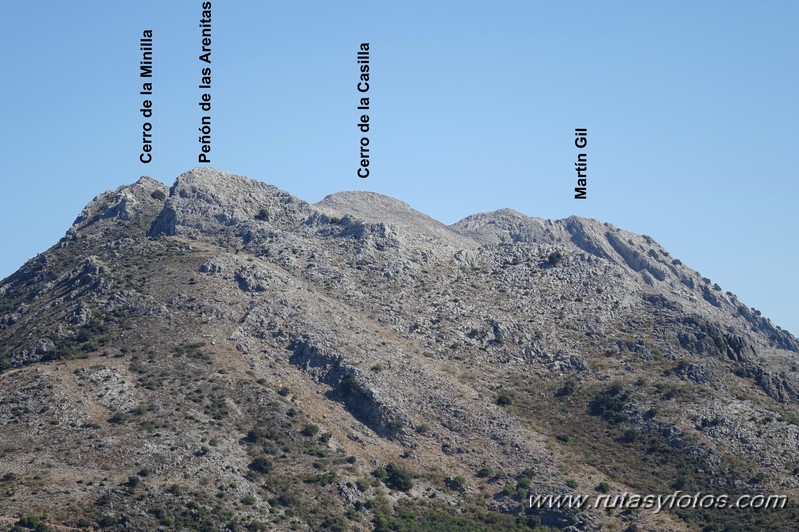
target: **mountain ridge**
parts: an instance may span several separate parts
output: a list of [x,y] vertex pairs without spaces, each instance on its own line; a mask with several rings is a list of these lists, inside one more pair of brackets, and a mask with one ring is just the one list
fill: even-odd
[[[232,528],[231,522],[252,527],[355,530],[457,520],[496,528],[621,529],[635,526],[681,531],[700,523],[748,523],[769,517],[699,511],[661,514],[529,509],[523,504],[529,494],[595,493],[595,489],[666,492],[676,485],[705,490],[798,492],[794,469],[799,466],[797,340],[671,256],[652,239],[591,219],[542,220],[506,209],[472,215],[448,227],[390,197],[364,192],[336,193],[312,205],[265,183],[204,167],[181,174],[170,189],[149,177],[100,195],[86,206],[62,240],[0,283],[0,432],[6,441],[0,451],[14,496],[0,503],[0,516],[31,511],[72,527],[81,519],[107,528],[168,526]],[[787,519],[796,512],[792,507],[770,519]],[[50,501],[36,499],[40,487],[52,494]]]

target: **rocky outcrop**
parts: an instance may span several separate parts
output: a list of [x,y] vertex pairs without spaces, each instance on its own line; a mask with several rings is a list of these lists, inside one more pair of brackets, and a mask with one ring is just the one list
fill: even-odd
[[148,218],[161,211],[166,197],[167,187],[161,183],[149,177],[142,177],[132,185],[120,187],[115,191],[108,191],[93,199],[80,213],[67,233],[67,239],[74,238],[78,232],[104,220],[116,220],[124,222],[135,221]]

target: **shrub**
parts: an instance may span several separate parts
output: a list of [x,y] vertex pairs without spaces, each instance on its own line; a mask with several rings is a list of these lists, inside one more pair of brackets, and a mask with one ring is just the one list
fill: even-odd
[[489,467],[485,466],[478,470],[476,476],[480,478],[485,478],[489,477],[493,474],[493,470]]
[[611,423],[617,423],[626,420],[627,416],[623,413],[628,398],[628,394],[622,390],[621,385],[615,384],[606,390],[597,394],[593,400],[588,404],[588,411],[590,415],[599,416]]
[[633,443],[637,439],[638,435],[637,431],[633,429],[627,429],[623,434],[619,440],[623,443]]
[[327,518],[322,524],[322,528],[331,532],[346,532],[350,529],[346,519],[343,515],[339,515],[334,517],[332,516]]
[[159,200],[157,201],[162,201],[166,199],[166,195],[163,191],[159,190],[158,190],[151,192],[150,196],[154,199]]
[[253,460],[248,466],[248,468],[256,472],[261,473],[267,473],[271,470],[273,466],[270,460],[264,457],[258,457]]
[[385,426],[386,426],[387,431],[394,433],[398,433],[403,429],[403,425],[401,421],[396,419],[394,419],[387,422]]
[[567,380],[561,388],[556,391],[555,396],[558,397],[564,397],[570,395],[576,391],[577,387],[577,383],[573,380]]
[[268,221],[269,219],[269,212],[266,208],[261,208],[257,214],[256,213],[255,219],[261,221]]
[[109,423],[118,424],[124,423],[128,418],[127,414],[123,412],[116,412],[108,420]]
[[554,251],[548,255],[547,261],[553,267],[560,263],[563,257],[562,253],[559,251]]
[[604,482],[600,482],[595,488],[595,492],[596,491],[600,493],[608,493],[610,490],[610,485],[606,482],[602,481]]
[[504,406],[511,405],[513,401],[511,396],[509,394],[505,393],[500,393],[496,400],[496,404],[500,406]]
[[356,378],[353,374],[347,374],[341,379],[340,384],[340,389],[343,395],[348,396],[360,396],[364,395],[364,391],[362,389],[360,384]]
[[34,530],[36,532],[49,532],[51,529],[41,522],[41,518],[37,517],[29,516],[25,516],[16,521],[16,526]]
[[299,497],[293,493],[289,491],[284,491],[281,495],[277,497],[276,502],[282,506],[286,508],[299,505],[300,501]]
[[386,467],[387,478],[385,482],[388,487],[401,491],[406,491],[413,487],[411,474],[405,469],[402,466],[391,463]]
[[10,368],[10,358],[6,352],[2,350],[0,350],[0,372]]
[[116,520],[113,516],[109,515],[105,515],[98,520],[97,523],[101,528],[106,528],[112,526],[116,524]]
[[320,430],[318,425],[312,424],[308,424],[303,428],[302,433],[303,435],[309,437],[315,436],[319,431]]
[[573,479],[568,479],[566,482],[566,486],[573,489],[576,489],[578,485],[577,481]]

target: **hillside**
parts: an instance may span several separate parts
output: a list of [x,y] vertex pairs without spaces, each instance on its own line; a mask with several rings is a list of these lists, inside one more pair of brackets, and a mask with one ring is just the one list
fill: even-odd
[[[112,530],[527,530],[781,530],[796,522],[799,490],[799,340],[674,257],[654,240],[590,219],[543,220],[508,210],[473,215],[448,227],[394,199],[370,192],[340,192],[312,205],[258,180],[198,167],[178,177],[171,189],[148,177],[98,196],[82,211],[63,239],[0,283],[0,493],[0,527],[41,521],[53,530],[102,528]],[[655,514],[651,511],[530,509],[530,495],[619,493],[669,494],[677,490],[717,494],[785,494],[791,502],[782,510],[676,509]]]

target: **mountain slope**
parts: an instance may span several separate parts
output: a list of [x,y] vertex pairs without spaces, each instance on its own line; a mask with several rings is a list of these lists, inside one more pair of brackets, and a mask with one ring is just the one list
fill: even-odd
[[393,199],[373,193],[338,193],[313,206],[261,182],[204,167],[182,174],[170,189],[149,178],[94,198],[59,243],[0,284],[0,490],[0,514],[10,524],[22,515],[47,515],[48,524],[149,530],[160,526],[194,529],[439,529],[443,527],[621,529],[683,530],[703,526],[779,527],[797,516],[794,504],[781,511],[680,510],[672,512],[529,509],[529,495],[619,493],[785,493],[795,500],[799,457],[797,339],[669,255],[654,240],[588,219],[540,220],[508,210],[475,215],[448,227]]

